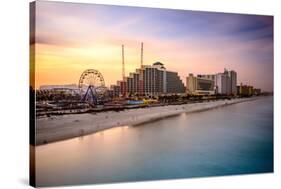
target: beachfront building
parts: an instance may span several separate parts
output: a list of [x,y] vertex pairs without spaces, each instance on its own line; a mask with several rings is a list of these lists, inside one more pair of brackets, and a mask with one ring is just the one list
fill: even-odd
[[177,94],[186,92],[185,91],[185,87],[177,72],[167,71],[166,72],[166,93],[170,94],[172,93]]
[[196,77],[192,74],[188,74],[190,75],[186,78],[186,93],[190,95],[208,95],[215,94],[214,80],[210,79],[212,78],[202,77]]
[[120,88],[120,92],[119,97],[121,95],[122,96],[126,96],[127,86],[127,82],[125,81],[125,77],[123,81],[117,81],[117,86],[121,87]]
[[[185,89],[184,85],[177,72],[168,71],[161,62],[156,62],[152,65],[144,65],[133,73],[130,73],[129,76],[124,78],[123,81],[120,81],[116,84],[119,85],[122,96],[158,96],[164,94],[175,94],[184,93]],[[120,86],[123,84],[125,87]]]
[[166,70],[163,64],[159,62],[157,62],[152,65],[145,65],[141,68],[142,76],[141,80],[143,81],[143,91],[140,91],[141,94],[147,96],[156,96],[166,92],[166,83]]
[[237,84],[237,73],[234,71],[233,70],[229,71],[226,70],[228,73],[230,85],[230,94],[235,95],[237,94],[237,86],[236,88]]
[[253,86],[247,85],[243,85],[241,82],[240,86],[237,86],[238,95],[243,96],[250,96],[254,95],[254,90]]
[[119,96],[121,93],[120,86],[116,85],[111,85],[110,87],[110,91],[112,91],[112,97],[119,97]]
[[214,81],[215,90],[216,94],[231,95],[236,95],[237,93],[237,73],[233,70],[229,71],[225,69],[223,73],[212,74],[204,75],[197,75],[197,77],[201,78],[210,79]]
[[232,92],[230,90],[231,88],[230,83],[230,79],[228,75],[228,73],[219,73],[217,74],[216,75],[216,79],[215,81],[217,89],[217,93],[220,94],[228,95]]

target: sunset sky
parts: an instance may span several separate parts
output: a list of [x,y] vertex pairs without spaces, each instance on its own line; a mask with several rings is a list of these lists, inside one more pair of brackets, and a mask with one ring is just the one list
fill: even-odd
[[201,12],[181,10],[111,6],[88,4],[37,1],[36,6],[35,65],[36,89],[41,85],[54,84],[77,84],[82,72],[87,69],[98,69],[105,78],[106,87],[122,78],[121,45],[125,44],[125,65],[126,75],[140,67],[140,43],[144,42],[144,65],[150,65],[157,61],[164,63],[167,69],[178,72],[185,84],[185,78],[189,73],[200,74],[209,74],[223,72],[224,68],[237,71],[239,83],[249,84],[267,91],[273,91],[273,17],[267,16],[232,14]]

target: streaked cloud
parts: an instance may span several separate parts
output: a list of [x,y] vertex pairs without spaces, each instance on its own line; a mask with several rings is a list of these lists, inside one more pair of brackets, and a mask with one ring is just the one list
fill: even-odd
[[[244,82],[260,87],[265,90],[273,90],[273,17],[267,16],[232,14],[201,12],[192,11],[114,6],[41,1],[37,2],[36,43],[38,56],[36,73],[42,73],[37,84],[75,83],[83,69],[90,68],[100,69],[106,79],[108,85],[115,83],[121,76],[121,45],[125,44],[126,66],[126,73],[132,72],[140,63],[140,42],[145,42],[144,56],[145,64],[151,64],[155,61],[162,61],[168,69],[178,71],[183,81],[190,71],[196,74],[203,73],[214,73],[221,72],[224,67],[238,71],[238,82]],[[54,74],[62,71],[70,75],[63,74],[68,80]],[[52,71],[53,76],[49,77]]]

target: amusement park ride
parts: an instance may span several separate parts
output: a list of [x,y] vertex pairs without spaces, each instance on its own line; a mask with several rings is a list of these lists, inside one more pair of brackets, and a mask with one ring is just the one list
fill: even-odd
[[91,104],[97,105],[101,100],[103,100],[106,95],[107,89],[105,86],[105,82],[103,77],[101,73],[97,70],[93,69],[87,69],[81,74],[78,85],[79,90],[81,97],[82,95],[82,100],[83,102],[87,102]]

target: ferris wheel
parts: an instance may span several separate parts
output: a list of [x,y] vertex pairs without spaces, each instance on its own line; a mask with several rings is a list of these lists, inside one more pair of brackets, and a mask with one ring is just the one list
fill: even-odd
[[98,87],[105,86],[105,84],[104,79],[102,75],[98,70],[92,69],[87,69],[82,73],[80,77],[78,86],[80,90],[80,91],[84,89],[90,87],[88,86],[94,87]]
[[[81,75],[79,81],[78,87],[81,95],[86,91],[86,92],[83,97],[83,101],[90,99],[95,102],[104,96],[107,90],[105,86],[105,82],[103,77],[101,73],[97,70],[93,69],[86,69]],[[92,96],[91,97],[91,98],[88,97]]]

